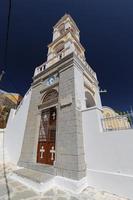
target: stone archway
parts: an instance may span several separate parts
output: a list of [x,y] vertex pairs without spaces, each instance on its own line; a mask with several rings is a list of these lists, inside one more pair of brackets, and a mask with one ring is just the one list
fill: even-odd
[[90,108],[91,107],[96,106],[95,100],[94,99],[92,95],[87,91],[85,93],[86,104],[86,108]]
[[48,91],[44,94],[44,95],[42,99],[42,103],[45,103],[54,99],[57,99],[58,98],[58,94],[57,90],[53,89],[52,89]]

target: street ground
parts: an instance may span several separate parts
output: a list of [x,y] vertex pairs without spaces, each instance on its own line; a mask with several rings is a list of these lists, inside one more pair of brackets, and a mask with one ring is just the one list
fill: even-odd
[[59,188],[54,188],[45,193],[38,193],[27,187],[21,183],[17,181],[10,178],[9,176],[16,167],[9,164],[5,166],[2,163],[0,166],[0,200],[45,200],[128,200],[125,198],[119,197],[113,194],[108,193],[103,191],[97,191],[96,189],[89,187],[86,189],[81,193],[77,195],[75,195],[67,191],[63,191],[58,189]]

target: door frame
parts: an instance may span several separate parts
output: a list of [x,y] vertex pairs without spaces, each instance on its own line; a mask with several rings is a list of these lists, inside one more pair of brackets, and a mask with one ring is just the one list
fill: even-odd
[[[41,109],[39,109],[38,116],[39,120],[38,129],[38,135],[37,139],[36,152],[36,163],[39,164],[46,165],[51,167],[55,166],[56,160],[56,154],[57,156],[56,152],[57,154],[56,149],[56,137],[57,139],[56,135],[57,137],[58,123],[58,103],[54,104],[53,104],[45,107]],[[43,111],[51,108],[54,107],[56,108],[56,117],[57,115],[56,120],[56,124],[55,139],[55,159],[53,163],[53,165],[47,164],[44,163],[44,164],[37,162],[37,158],[38,148],[39,137],[40,125],[41,115]]]

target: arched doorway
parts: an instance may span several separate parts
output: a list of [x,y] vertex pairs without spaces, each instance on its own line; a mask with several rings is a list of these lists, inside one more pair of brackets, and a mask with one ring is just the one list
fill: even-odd
[[96,104],[93,97],[90,93],[86,91],[85,94],[86,104],[86,108],[89,108],[95,106]]
[[49,108],[44,108],[41,112],[41,116],[40,125],[38,142],[37,157],[37,162],[40,163],[44,164],[53,165],[55,160],[55,149],[56,131],[56,123],[57,115],[56,106],[52,106],[54,98],[57,103],[58,93],[56,90],[49,90],[44,96],[42,102],[42,104],[46,104],[47,106],[49,103]]

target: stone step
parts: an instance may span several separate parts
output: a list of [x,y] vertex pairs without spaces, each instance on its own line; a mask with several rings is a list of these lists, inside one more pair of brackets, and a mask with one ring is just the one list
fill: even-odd
[[56,168],[55,170],[54,166],[46,165],[47,164],[33,163],[23,163],[25,162],[21,163],[20,167],[21,166],[25,168],[34,170],[45,173],[52,175],[56,175]]
[[31,181],[38,183],[45,183],[52,180],[54,177],[54,176],[44,173],[38,171],[25,168],[21,169],[19,169],[14,171],[13,173],[20,177],[28,179]]
[[37,192],[45,192],[49,190],[53,187],[54,180],[54,176],[46,173],[40,172],[39,171],[25,168],[20,169],[16,170],[10,175],[11,180],[12,179],[20,182],[31,189],[35,190]]
[[35,170],[24,168],[16,170],[14,172],[10,174],[10,178],[20,182],[26,186],[38,192],[45,192],[52,189],[54,187],[63,188],[61,189],[65,190],[76,193],[76,194],[79,193],[85,189],[88,185],[87,179],[85,176],[83,179],[76,181],[77,180],[68,179],[64,177],[56,176],[51,175],[46,173],[40,172],[37,170]]

